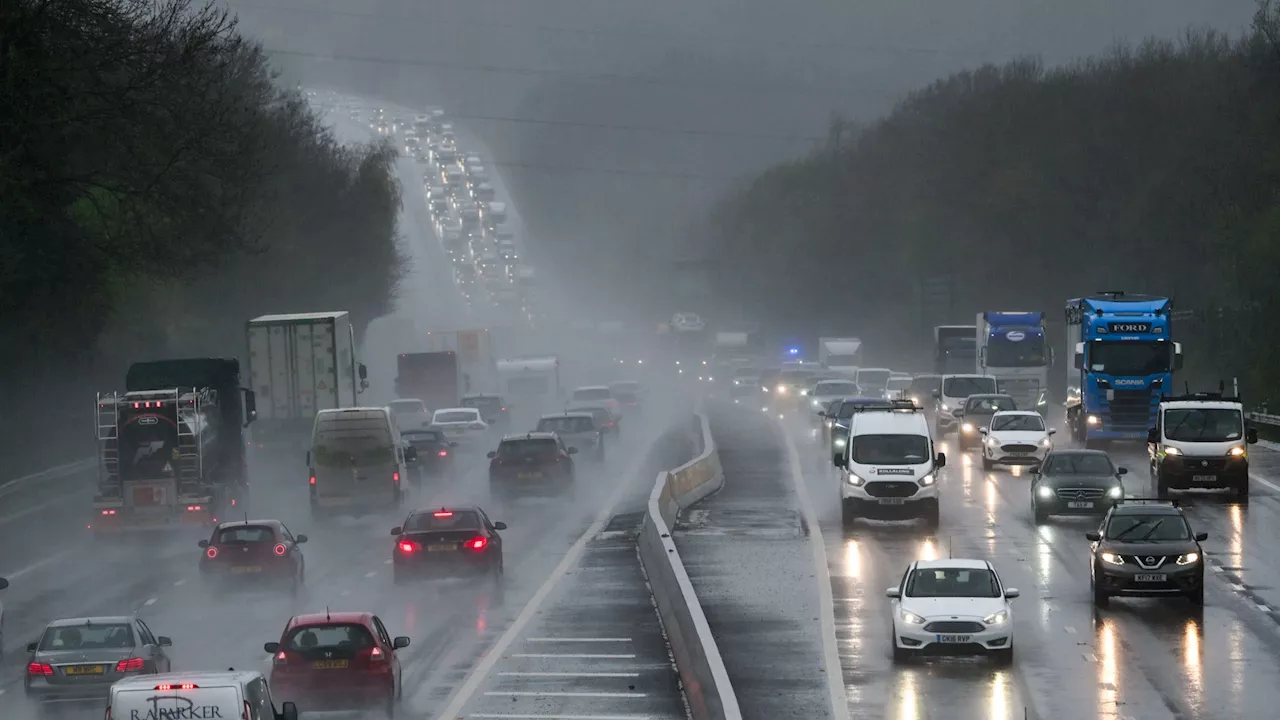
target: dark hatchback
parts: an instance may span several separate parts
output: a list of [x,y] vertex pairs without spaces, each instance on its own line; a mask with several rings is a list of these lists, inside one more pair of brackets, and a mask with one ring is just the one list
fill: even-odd
[[305,582],[305,560],[299,546],[307,542],[307,535],[293,535],[283,523],[277,520],[251,520],[223,523],[215,527],[210,539],[198,542],[203,551],[199,567],[202,580],[209,584],[250,583],[273,583],[286,586],[296,593]]
[[571,456],[577,453],[577,448],[567,447],[555,433],[535,432],[517,436],[508,436],[501,441],[497,450],[487,453],[490,460],[489,477],[490,491],[515,494],[532,493],[555,493],[572,487],[575,477],[574,462]]
[[1085,533],[1092,544],[1091,587],[1095,606],[1105,607],[1112,596],[1134,596],[1147,597],[1184,596],[1195,606],[1204,605],[1204,558],[1200,542],[1207,539],[1207,533],[1194,533],[1179,507],[1170,501],[1129,500],[1112,508],[1104,518],[1098,531]]
[[501,577],[503,570],[503,546],[498,531],[507,529],[503,522],[492,522],[479,507],[453,507],[412,511],[402,525],[392,529],[390,534],[396,538],[392,557],[394,582],[401,583],[411,578],[430,577],[467,577],[486,576],[496,580]]
[[958,438],[958,449],[963,450],[979,442],[981,437],[979,430],[984,427],[989,427],[991,419],[996,412],[1017,410],[1016,404],[1011,396],[1002,394],[974,394],[967,398],[962,409],[955,413],[960,423]]
[[1124,490],[1121,477],[1127,473],[1127,469],[1115,466],[1106,452],[1098,450],[1069,449],[1048,452],[1039,470],[1032,471],[1031,506],[1036,524],[1042,524],[1052,515],[1102,515],[1124,499]]
[[479,411],[485,423],[493,427],[503,428],[509,425],[509,409],[502,397],[498,395],[482,394],[472,394],[462,397],[459,403],[459,407],[475,408]]
[[401,690],[401,667],[399,651],[411,644],[408,637],[392,637],[378,616],[361,612],[326,612],[295,616],[288,621],[279,642],[264,643],[264,650],[273,656],[269,684],[274,695],[292,698],[300,710],[328,711],[379,709],[386,718],[394,717]]
[[448,440],[443,431],[436,429],[422,429],[418,430],[402,431],[401,435],[403,440],[416,450],[417,458],[409,464],[411,483],[420,484],[429,479],[440,479],[453,478],[455,474],[454,452],[458,444]]
[[618,401],[622,413],[636,415],[642,411],[642,393],[639,383],[634,381],[613,382],[610,386],[613,397]]

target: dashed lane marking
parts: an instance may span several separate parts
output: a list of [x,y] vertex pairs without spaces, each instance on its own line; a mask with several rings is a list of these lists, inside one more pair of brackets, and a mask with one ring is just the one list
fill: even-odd
[[515,677],[543,677],[576,678],[596,677],[605,678],[639,678],[641,673],[611,672],[542,672],[530,671],[528,672],[499,672],[498,676]]
[[1076,634],[1076,629],[1071,626],[1064,626],[1064,632],[1068,634]]
[[146,600],[143,604],[145,606],[150,606],[156,603],[158,598],[153,597]]
[[364,577],[367,578],[371,578],[375,576],[377,572],[373,571],[369,571],[371,572],[366,573]]
[[520,658],[563,658],[586,659],[636,659],[636,654],[590,654],[568,653],[518,653],[510,655],[511,657]]
[[179,579],[173,583],[174,588],[175,587],[179,587],[185,584],[185,579]]
[[627,642],[631,642],[633,638],[529,638],[525,642],[536,643],[550,643],[573,642],[606,642],[610,643]]
[[68,549],[59,552],[35,562],[25,567],[3,575],[0,575],[11,580],[14,578],[28,574],[38,569],[54,562],[72,553],[74,549]]
[[483,695],[497,697],[509,696],[522,697],[563,697],[586,698],[642,698],[648,695],[644,693],[597,692],[516,691],[486,691]]

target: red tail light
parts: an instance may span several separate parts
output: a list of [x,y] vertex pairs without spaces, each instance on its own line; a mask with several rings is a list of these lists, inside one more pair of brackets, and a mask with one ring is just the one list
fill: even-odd
[[313,475],[311,475],[309,480],[309,484],[313,486],[316,484],[316,477]]
[[50,664],[33,662],[28,664],[27,671],[30,676],[52,676],[54,673]]
[[400,475],[397,470],[397,472],[393,472],[393,482],[397,483],[400,482]]
[[145,668],[145,662],[143,658],[132,658],[119,661],[116,666],[116,672],[125,672],[140,671]]
[[438,511],[433,513],[433,517],[442,518],[448,518],[453,516],[453,512],[449,511]]
[[400,551],[407,554],[413,553],[417,548],[417,544],[407,541],[401,541],[397,546]]
[[441,457],[446,457],[448,456],[448,452],[444,450],[440,450],[442,451],[438,451],[438,456]]
[[154,690],[161,691],[171,691],[176,689],[181,690],[187,690],[198,689],[199,686],[193,683],[183,683],[178,685],[166,684],[162,684],[155,686]]
[[283,556],[287,553],[288,549],[284,544],[277,544],[274,548],[275,555],[279,556]]
[[380,662],[386,659],[385,653],[378,647],[373,647],[370,651],[369,659],[371,663],[374,662]]
[[468,549],[475,550],[482,550],[487,546],[488,542],[487,538],[483,537],[477,537],[466,542],[465,544]]
[[279,666],[287,665],[288,661],[286,651],[281,650],[274,656],[273,661],[274,665]]
[[211,559],[215,559],[218,555],[218,551],[216,547],[208,547],[205,554],[207,558]]

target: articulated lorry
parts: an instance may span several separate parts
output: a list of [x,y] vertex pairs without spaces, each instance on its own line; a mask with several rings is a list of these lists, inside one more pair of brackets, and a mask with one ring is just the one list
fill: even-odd
[[397,396],[404,399],[420,399],[430,411],[457,406],[465,391],[463,374],[458,354],[451,350],[433,352],[403,353],[397,357],[397,375],[394,382]]
[[314,421],[319,410],[358,407],[360,394],[368,387],[367,369],[357,358],[353,328],[347,311],[264,315],[247,321],[246,331],[250,385],[262,401],[252,436],[254,455],[264,457],[299,456],[309,448]]
[[1106,290],[1091,296],[1068,300],[1066,305],[1067,351],[1074,361],[1068,366],[1066,416],[1073,438],[1083,443],[1112,440],[1143,440],[1156,420],[1162,395],[1173,393],[1173,373],[1182,366],[1182,349],[1172,338],[1172,302],[1170,298]]
[[972,372],[977,355],[975,340],[977,327],[965,325],[947,325],[934,327],[934,372],[938,374],[964,374]]
[[855,337],[820,337],[818,345],[818,363],[825,369],[843,374],[854,375],[862,364],[862,343],[860,339]]
[[193,525],[207,526],[247,505],[249,486],[244,429],[256,418],[255,391],[240,386],[240,367],[237,359],[198,358],[133,363],[127,372],[124,392],[98,393],[96,406],[99,474],[90,526],[95,533],[107,535],[128,531],[163,530]]
[[1045,414],[1048,408],[1047,395],[1048,375],[1053,353],[1046,343],[1043,312],[983,312],[977,314],[976,335],[976,374],[995,377],[999,391],[1012,397],[1020,410],[1032,410]]

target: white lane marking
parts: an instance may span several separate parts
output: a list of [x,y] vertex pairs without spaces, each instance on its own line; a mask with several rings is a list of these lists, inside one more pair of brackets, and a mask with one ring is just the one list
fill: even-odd
[[1270,606],[1263,604],[1256,604],[1259,611],[1266,612],[1270,612]]
[[373,571],[369,571],[371,572],[366,573],[364,577],[367,578],[371,578],[375,576],[377,572]]
[[570,715],[548,714],[514,714],[492,713],[472,713],[465,717],[470,718],[485,718],[511,720],[653,720],[653,716],[647,715]]
[[2,695],[6,692],[5,691],[4,689],[0,689],[0,695]]
[[564,658],[587,659],[636,659],[636,654],[594,654],[572,653],[517,653],[511,655],[511,657],[520,658]]
[[[631,490],[632,482],[643,468],[647,458],[643,455],[625,470],[621,480],[586,531],[579,537],[508,628],[492,647],[455,693],[453,699],[439,716],[443,720],[451,720],[461,715],[466,704],[493,670],[496,664],[535,615],[549,594],[578,562],[590,540],[603,530],[624,494]],[[552,654],[545,657],[564,657]],[[635,655],[628,655],[627,659],[634,659]]]
[[0,497],[16,491],[18,486],[26,484],[36,480],[53,479],[71,475],[81,470],[88,470],[96,461],[96,457],[89,457],[83,459],[66,463],[10,480],[0,481]]
[[1068,626],[1064,626],[1064,631],[1068,634],[1076,634],[1076,630],[1074,627]]
[[487,691],[483,695],[494,697],[506,696],[527,697],[567,697],[590,698],[641,698],[648,696],[644,693],[602,692],[598,693],[592,692],[549,692],[533,691]]
[[1280,484],[1271,481],[1251,468],[1249,474],[1251,479],[1258,482],[1272,490],[1280,493]]
[[579,673],[569,672],[540,672],[533,671],[529,672],[500,672],[496,675],[510,677],[549,677],[572,678],[600,677],[603,678],[638,678],[641,673],[630,673],[620,672],[616,673],[604,672],[583,672]]
[[175,587],[179,587],[185,584],[185,579],[179,579],[173,583],[174,588]]
[[529,638],[524,642],[535,643],[551,643],[574,642],[606,642],[610,643],[627,642],[631,642],[633,638],[557,638],[550,637],[546,638]]
[[73,549],[68,549],[59,552],[35,562],[23,568],[1,575],[0,577],[5,577],[10,580],[28,574],[65,556],[73,552]]
[[388,559],[384,560],[384,562],[385,565],[391,565],[393,561],[391,560],[393,559]]
[[350,590],[344,590],[340,592],[340,596],[344,597],[349,595],[350,594]]
[[785,425],[777,422],[776,426],[781,433],[786,445],[790,463],[790,474],[804,518],[809,528],[816,578],[819,584],[820,618],[824,660],[833,720],[849,720],[850,716],[842,666],[838,651],[832,586],[824,539],[820,527],[819,519],[808,494],[801,461],[796,446]]
[[142,604],[145,606],[150,606],[156,603],[157,602],[157,598],[156,597],[152,597],[147,600]]
[[1215,564],[1211,566],[1213,571],[1219,573],[1225,572],[1221,566]]

